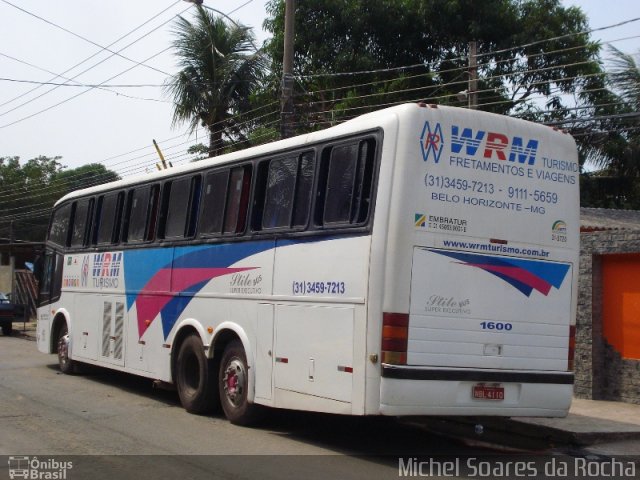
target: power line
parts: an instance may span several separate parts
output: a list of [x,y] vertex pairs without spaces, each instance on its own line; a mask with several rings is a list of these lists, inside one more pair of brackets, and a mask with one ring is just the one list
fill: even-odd
[[[26,192],[22,186],[16,189],[3,192],[0,196],[0,200],[9,201],[19,198],[24,199],[32,199],[58,194],[67,193],[66,184],[60,185],[48,185],[38,189],[37,193],[25,196]],[[130,163],[135,159],[143,159],[147,157],[153,157],[155,162],[155,151],[130,159],[118,163],[127,163],[127,168],[118,172],[120,176],[124,177],[126,173],[138,171],[149,165],[149,160],[145,160],[135,163]],[[110,178],[112,172],[105,172],[94,176],[91,182],[83,182],[82,188],[86,188],[104,183],[102,180]],[[270,115],[278,114],[278,111],[273,111],[258,117],[253,118],[239,124],[240,126],[266,117]],[[83,171],[74,175],[66,177],[66,181],[76,178],[83,180],[86,175]],[[190,142],[187,141],[180,144],[162,148],[166,151],[170,151],[172,149]],[[190,155],[186,149],[173,155],[183,155],[187,156]],[[12,210],[23,208],[33,208],[33,205],[21,207],[18,207]],[[233,143],[224,146],[233,145]]]
[[[7,0],[0,0],[1,1],[6,4],[46,23],[69,34],[101,49],[109,52],[119,57],[136,64],[140,64],[139,63],[117,52],[110,50],[109,47],[105,47],[85,37],[70,30],[44,18],[29,11],[12,3]],[[162,74],[169,75],[169,73],[148,65],[143,65],[145,67]],[[172,7],[179,2],[176,2],[170,6]]]
[[[28,83],[37,84],[41,86],[46,85],[54,85],[76,87],[84,86],[75,80],[68,78],[32,64],[23,60],[17,58],[0,52],[0,56],[4,57],[28,66],[56,76],[55,78],[62,78],[68,82],[72,81],[76,83],[76,85],[71,85],[67,83],[39,82],[28,80],[20,80],[4,78],[0,78],[0,80],[21,83]],[[139,97],[121,93],[110,89],[106,85],[101,87],[97,85],[95,88],[120,96],[124,96],[131,99],[161,102],[166,102],[163,100]]]
[[[361,75],[406,70],[417,68],[425,68],[434,67],[443,61],[439,59],[429,62],[424,62],[395,67],[365,70],[352,72],[337,72],[302,75],[296,75],[294,76],[301,79],[308,78],[331,77]],[[482,57],[524,48],[538,44],[557,40],[562,38],[586,34],[618,27],[633,22],[639,21],[640,17],[632,19],[603,27],[545,39],[500,50],[495,50],[477,55],[478,58]],[[635,35],[600,43],[607,44],[637,38],[640,36]],[[447,59],[448,62],[461,61],[467,60],[467,55]],[[559,51],[568,51],[574,48],[586,48],[587,45],[573,47],[568,47]],[[544,53],[533,54],[528,56],[532,58],[535,56],[544,55]]]
[[132,88],[155,87],[163,87],[165,84],[107,84],[103,85],[97,84],[86,84],[77,82],[76,84],[50,82],[43,82],[31,80],[0,77],[0,81],[4,81],[16,83],[21,83],[43,85],[50,85],[72,87],[95,88]]
[[[174,6],[179,3],[180,0],[178,0],[135,28],[127,33],[123,35],[107,46],[107,47],[111,47],[152,21]],[[100,50],[93,54],[59,74],[53,74],[56,75],[49,80],[53,81],[100,54],[104,50]],[[15,101],[41,88],[41,86],[38,86],[13,98],[1,104],[0,103],[0,108]],[[132,43],[119,50],[122,51],[132,45]],[[41,95],[31,100],[32,101],[43,96]],[[72,78],[75,78],[83,73],[79,74]],[[55,89],[51,89],[46,92],[47,93]],[[162,27],[166,22],[161,25]],[[25,103],[20,106],[27,104]],[[187,10],[186,8],[183,12]]]
[[627,113],[620,113],[612,115],[607,115],[595,116],[588,119],[574,118],[576,119],[567,119],[556,121],[545,122],[544,124],[549,126],[556,125],[574,124],[586,121],[601,120],[605,120],[625,118],[640,118],[640,112],[629,112]]
[[[89,87],[88,89],[62,101],[27,116],[6,124],[0,126],[1,129],[17,124],[45,112],[74,99],[93,89],[103,85],[107,82],[120,76],[156,57],[172,48],[171,46],[149,57],[141,62],[137,62],[134,66],[119,73],[100,83],[93,87]],[[146,34],[122,48],[105,59],[97,63],[80,73],[71,78],[74,79],[91,69],[107,60],[119,52],[127,48],[166,24],[174,18],[172,18],[150,31]],[[8,111],[0,114],[2,116],[44,95],[43,94]],[[192,7],[190,6],[177,15],[180,15]],[[60,87],[56,85],[54,88],[45,93],[45,94]]]
[[[30,115],[0,127],[0,129],[16,124],[52,109],[85,93],[93,89],[88,89],[81,93],[61,102]],[[162,27],[171,21],[175,17],[172,17],[118,50],[120,52],[128,48]],[[59,88],[59,86],[56,86],[43,93],[7,111],[0,113],[1,117],[20,108]],[[101,83],[105,83],[143,64],[170,49],[172,47],[167,47],[166,49],[140,62],[138,62],[133,66]],[[101,60],[79,73],[73,76],[72,80],[80,76],[113,57],[116,54],[112,54]],[[62,73],[64,74],[97,55],[100,51]],[[181,12],[182,14],[191,7],[191,5]],[[117,43],[120,39],[113,43]],[[127,37],[127,35],[120,38]]]
[[[82,95],[91,91],[95,88],[128,72],[137,67],[137,64],[109,78],[95,87],[92,87],[62,101],[31,114],[9,123],[0,126],[1,129],[17,124],[41,114],[68,102]],[[167,47],[167,48],[149,57],[142,62],[148,61],[164,53],[173,47]],[[0,114],[1,116],[5,114]]]
[[[444,88],[444,87],[453,85],[457,83],[462,83],[460,82],[452,82],[439,85],[430,86],[427,88],[432,88],[437,87],[436,92],[432,92],[432,95],[436,93],[440,89]],[[363,107],[358,108],[374,108],[382,106],[389,105],[390,104],[379,104],[377,105],[370,105]],[[400,93],[411,91],[411,88],[406,90],[394,91],[390,92],[386,92],[387,94]],[[490,78],[496,78],[512,76],[515,74],[511,73],[513,74],[508,74],[500,75],[493,77],[487,77]],[[578,77],[570,77],[569,79],[565,78],[559,79],[564,81],[577,78]],[[185,155],[176,154],[176,158],[184,157]],[[445,98],[453,96],[451,95],[448,95],[440,97],[435,98]],[[493,102],[496,103],[510,103],[506,100],[501,102]],[[244,140],[242,141],[236,142],[236,144],[240,144],[245,142]],[[399,102],[395,102],[393,103],[404,103],[407,101],[405,100]],[[561,68],[561,66],[548,67],[551,68]],[[581,119],[578,121],[587,121],[590,119]],[[256,119],[251,119],[246,122],[256,121]],[[277,123],[277,120],[269,123],[272,124]],[[595,120],[599,117],[594,117],[590,120]],[[460,69],[454,69],[457,70],[463,70],[462,66]],[[328,122],[316,122],[319,123],[330,123]],[[534,72],[539,70],[533,70],[530,72]],[[600,73],[592,75],[602,75]],[[550,80],[551,81],[555,81],[558,79]],[[583,108],[591,108],[591,106]],[[576,48],[575,46],[570,48]],[[545,83],[543,82],[537,82],[540,83]],[[322,113],[327,113],[325,112],[319,112]],[[523,72],[518,72],[521,74]],[[326,112],[333,111],[331,110]],[[600,117],[603,118],[605,117]],[[186,143],[188,142],[183,142]],[[230,144],[233,145],[235,144]]]

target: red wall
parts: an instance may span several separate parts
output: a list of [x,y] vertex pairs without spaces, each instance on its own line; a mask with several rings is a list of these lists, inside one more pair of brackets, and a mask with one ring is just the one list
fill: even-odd
[[626,255],[607,255],[602,258],[603,288],[603,332],[607,342],[615,348],[626,359],[640,359],[640,254],[628,254]]

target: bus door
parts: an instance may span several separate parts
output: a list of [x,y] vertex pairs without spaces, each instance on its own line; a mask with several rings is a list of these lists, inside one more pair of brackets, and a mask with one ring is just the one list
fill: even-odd
[[43,257],[37,261],[36,272],[36,277],[39,282],[38,307],[42,307],[55,302],[60,298],[62,283],[62,277],[63,263],[64,255],[51,249],[47,249]]
[[38,316],[37,341],[39,351],[49,353],[51,348],[50,338],[48,332],[51,332],[51,325],[52,317],[49,305],[59,300],[61,294],[63,261],[64,257],[62,254],[51,249],[47,249],[43,255],[36,262],[35,271],[36,277],[39,283],[38,294]]

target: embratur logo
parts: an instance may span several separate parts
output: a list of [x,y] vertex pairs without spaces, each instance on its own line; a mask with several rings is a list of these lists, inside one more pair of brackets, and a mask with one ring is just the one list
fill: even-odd
[[567,226],[565,222],[561,220],[558,220],[553,224],[552,229],[553,233],[562,234],[566,234],[567,232]]

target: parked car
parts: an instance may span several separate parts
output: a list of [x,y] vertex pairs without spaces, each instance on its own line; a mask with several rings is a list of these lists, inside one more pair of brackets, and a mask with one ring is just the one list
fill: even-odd
[[12,303],[8,295],[0,292],[0,326],[4,335],[7,336],[11,335],[12,331],[12,323],[15,319],[20,318],[24,315],[24,306]]

